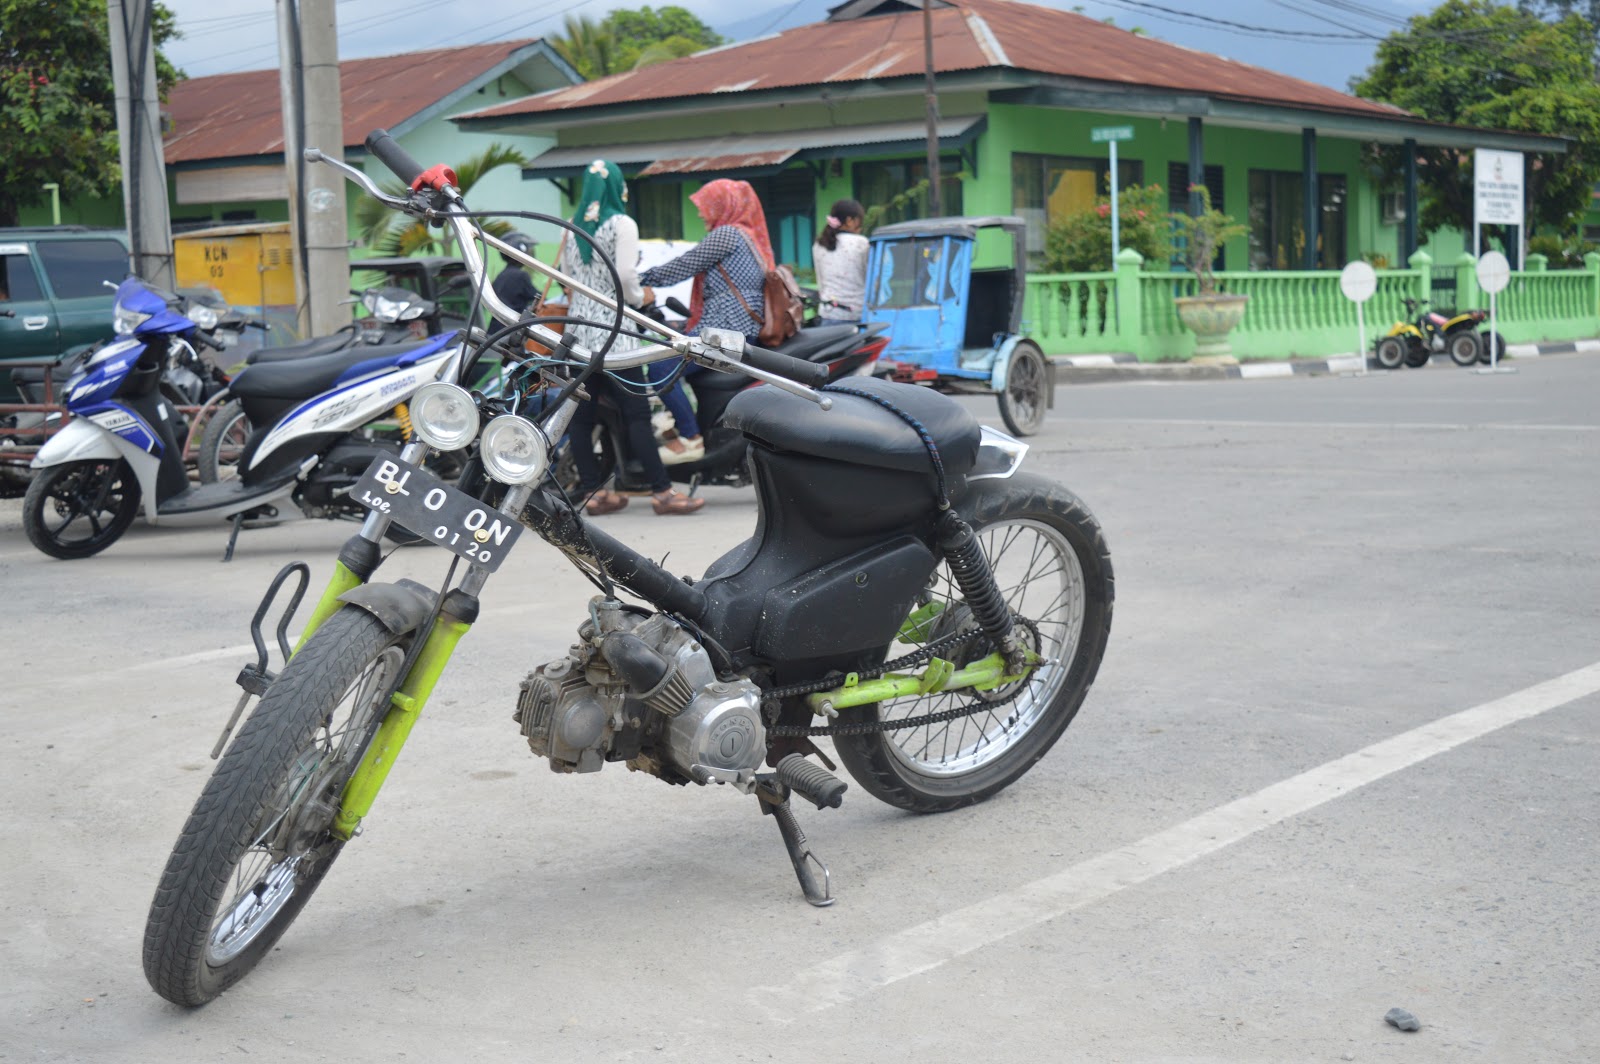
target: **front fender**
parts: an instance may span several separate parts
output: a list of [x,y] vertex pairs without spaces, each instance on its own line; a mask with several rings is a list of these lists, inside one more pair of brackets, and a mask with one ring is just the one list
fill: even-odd
[[437,591],[410,579],[403,579],[395,583],[369,583],[353,588],[338,597],[340,601],[370,613],[395,635],[402,635],[420,628],[432,612],[437,598]]
[[120,458],[127,461],[139,483],[145,516],[151,523],[155,522],[158,496],[157,483],[160,460],[129,441],[86,418],[79,417],[71,421],[47,440],[30,462],[30,469],[35,471],[72,462],[95,460],[114,461]]
[[1005,388],[1009,363],[1011,356],[1022,337],[1016,333],[1003,340],[997,351],[991,374],[990,383],[991,390],[997,393],[1003,392]]

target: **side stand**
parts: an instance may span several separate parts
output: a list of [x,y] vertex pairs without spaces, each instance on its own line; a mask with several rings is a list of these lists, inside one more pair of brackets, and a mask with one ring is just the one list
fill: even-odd
[[[806,900],[815,907],[831,906],[835,900],[831,893],[831,878],[827,866],[813,852],[793,813],[790,803],[790,795],[796,792],[820,808],[838,808],[848,786],[824,769],[809,762],[800,754],[790,754],[780,761],[774,773],[759,776],[755,791],[763,814],[774,816]],[[822,877],[819,885],[817,878],[818,870]]]
[[226,563],[231,561],[233,556],[237,539],[242,526],[244,515],[242,511],[233,517],[230,535],[221,562]]

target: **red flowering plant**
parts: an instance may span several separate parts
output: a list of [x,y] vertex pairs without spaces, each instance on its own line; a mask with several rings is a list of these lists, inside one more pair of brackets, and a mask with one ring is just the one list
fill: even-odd
[[[1109,195],[1100,197],[1095,205],[1053,221],[1046,233],[1045,267],[1048,272],[1106,272],[1113,270]],[[1171,233],[1167,217],[1167,192],[1159,185],[1135,186],[1119,189],[1118,203],[1120,247],[1136,249],[1143,257],[1146,269],[1166,270],[1172,255]]]

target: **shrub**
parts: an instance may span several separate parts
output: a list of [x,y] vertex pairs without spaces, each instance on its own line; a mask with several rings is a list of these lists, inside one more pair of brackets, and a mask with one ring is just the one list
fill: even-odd
[[[1094,208],[1070,215],[1052,224],[1046,234],[1045,265],[1048,272],[1107,272],[1113,269],[1109,196],[1102,196]],[[1121,247],[1134,249],[1143,256],[1147,268],[1166,269],[1173,253],[1166,193],[1160,185],[1135,186],[1119,190],[1118,200]]]

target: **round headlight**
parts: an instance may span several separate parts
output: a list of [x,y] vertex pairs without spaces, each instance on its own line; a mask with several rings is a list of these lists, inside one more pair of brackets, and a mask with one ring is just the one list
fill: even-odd
[[441,451],[454,451],[466,447],[476,436],[480,422],[477,408],[470,394],[458,385],[442,382],[435,382],[423,386],[414,394],[411,404],[411,419],[414,430],[427,444]]
[[549,467],[549,442],[539,428],[524,418],[514,415],[502,415],[492,420],[485,429],[480,444],[481,459],[488,474],[496,480],[508,484],[525,484],[533,482],[542,476]]
[[219,316],[213,308],[197,303],[189,306],[186,313],[187,317],[202,329],[210,330],[215,328],[219,320]]

